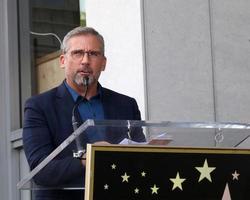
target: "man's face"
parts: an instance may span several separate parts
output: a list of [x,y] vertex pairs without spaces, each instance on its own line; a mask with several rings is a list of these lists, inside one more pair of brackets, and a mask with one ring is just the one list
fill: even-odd
[[83,78],[88,76],[89,80],[89,86],[93,85],[97,85],[98,80],[102,70],[104,71],[106,64],[106,60],[105,56],[101,53],[101,46],[100,42],[97,37],[89,34],[87,35],[81,35],[73,37],[68,40],[67,51],[66,53],[60,56],[60,62],[62,66],[65,70],[65,75],[67,83],[73,88],[76,89],[83,86]]

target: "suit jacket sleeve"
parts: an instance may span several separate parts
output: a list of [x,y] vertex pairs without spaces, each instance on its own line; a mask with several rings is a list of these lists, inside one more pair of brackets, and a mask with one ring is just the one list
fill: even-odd
[[[24,148],[27,159],[31,169],[33,169],[53,151],[57,146],[55,137],[53,137],[53,130],[49,124],[54,122],[49,122],[46,116],[50,114],[45,112],[44,110],[38,102],[38,99],[32,98],[26,102],[25,107],[24,117],[23,138]],[[79,181],[83,182],[84,176],[84,168],[79,160],[73,158],[72,154],[68,156],[59,156],[55,158],[43,169],[36,175],[34,179],[36,183],[40,185],[51,186],[56,186],[68,184],[78,184]],[[63,154],[65,152],[60,152]]]
[[[137,142],[145,142],[146,140],[145,136],[141,127],[135,127],[131,129],[131,139]],[[133,102],[135,113],[135,118],[132,120],[141,120],[141,115],[137,104],[135,100],[133,98]]]

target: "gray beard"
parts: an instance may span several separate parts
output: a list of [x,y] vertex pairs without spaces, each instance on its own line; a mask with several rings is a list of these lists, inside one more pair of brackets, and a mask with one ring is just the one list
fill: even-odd
[[[74,82],[79,86],[83,86],[84,84],[84,78],[81,76],[77,74],[76,74],[74,78]],[[88,85],[90,85],[94,82],[95,78],[92,76],[88,76]]]

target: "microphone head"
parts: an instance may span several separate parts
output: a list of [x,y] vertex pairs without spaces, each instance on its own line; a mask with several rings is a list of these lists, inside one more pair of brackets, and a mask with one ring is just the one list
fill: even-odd
[[83,77],[83,84],[84,86],[88,86],[89,84],[89,77],[87,76],[85,77]]
[[83,85],[84,87],[88,86],[94,82],[94,77],[92,76],[87,76],[83,77]]

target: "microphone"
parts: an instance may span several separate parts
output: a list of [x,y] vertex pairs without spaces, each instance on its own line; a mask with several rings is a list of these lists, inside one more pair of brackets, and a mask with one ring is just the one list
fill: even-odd
[[89,77],[87,76],[88,77],[83,77],[83,84],[86,88],[86,90],[88,86],[90,81]]
[[[72,110],[72,126],[74,131],[76,131],[78,127],[78,123],[75,116],[75,110],[86,97],[89,83],[89,77],[87,76],[88,77],[83,77],[83,84],[85,92],[84,91],[84,96],[80,98],[78,98]],[[81,144],[80,137],[79,135],[75,140],[76,144],[76,152],[73,152],[73,157],[75,158],[82,159],[86,151]]]

